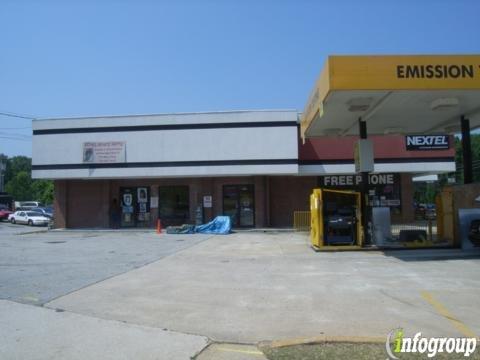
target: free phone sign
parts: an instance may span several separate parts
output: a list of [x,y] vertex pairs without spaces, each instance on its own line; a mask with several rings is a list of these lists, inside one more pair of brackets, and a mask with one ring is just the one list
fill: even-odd
[[449,140],[449,135],[408,135],[405,137],[406,145],[406,151],[429,150],[445,150],[450,148]]

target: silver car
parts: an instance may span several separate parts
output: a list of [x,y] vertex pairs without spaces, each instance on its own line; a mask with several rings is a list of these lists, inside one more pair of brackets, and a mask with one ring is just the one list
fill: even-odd
[[9,219],[12,224],[18,223],[19,224],[27,224],[32,226],[35,225],[48,225],[50,220],[49,218],[44,216],[37,212],[29,211],[18,211],[13,214],[9,216]]

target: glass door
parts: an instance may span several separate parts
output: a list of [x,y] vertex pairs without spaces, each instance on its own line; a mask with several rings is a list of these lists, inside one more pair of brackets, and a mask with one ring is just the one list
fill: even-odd
[[255,216],[254,193],[254,185],[225,185],[223,188],[223,212],[225,216],[230,216],[233,227],[251,227],[255,226]]
[[135,227],[135,214],[136,194],[134,188],[129,188],[121,187],[120,190],[120,194],[121,216],[120,223],[121,227]]
[[147,186],[143,186],[139,187],[120,187],[120,202],[121,210],[120,227],[148,227],[150,224],[150,188]]

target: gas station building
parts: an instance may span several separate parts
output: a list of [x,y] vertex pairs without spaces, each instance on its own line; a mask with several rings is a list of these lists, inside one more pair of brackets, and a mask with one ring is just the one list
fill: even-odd
[[[413,222],[413,177],[455,172],[455,152],[452,134],[461,130],[464,136],[465,180],[471,181],[467,133],[480,123],[480,56],[335,56],[329,57],[302,114],[294,110],[237,111],[175,114],[116,116],[34,120],[33,125],[33,177],[55,180],[55,226],[62,228],[106,228],[112,226],[112,208],[118,206],[121,212],[120,227],[153,227],[159,217],[165,225],[205,222],[218,215],[230,215],[235,227],[292,227],[294,211],[310,210],[309,196],[314,188],[357,189],[367,197],[365,205],[389,207],[393,223]],[[361,153],[354,156],[358,138],[371,141],[371,167],[361,168],[370,161]]]

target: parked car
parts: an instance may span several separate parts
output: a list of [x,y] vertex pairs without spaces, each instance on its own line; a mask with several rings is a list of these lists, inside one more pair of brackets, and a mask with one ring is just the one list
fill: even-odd
[[0,221],[5,220],[7,220],[9,215],[12,214],[12,213],[6,205],[4,205],[0,204]]
[[34,201],[25,201],[20,203],[20,207],[23,209],[31,209],[40,207],[44,207],[44,204],[40,202]]
[[53,218],[53,214],[51,210],[47,207],[36,207],[38,208],[33,208],[28,211],[32,211],[37,212],[46,217],[51,218],[49,219]]
[[436,219],[436,208],[435,204],[431,204],[421,203],[415,205],[415,218],[418,220],[432,220]]
[[430,220],[428,219],[432,220],[436,219],[436,208],[435,204],[428,204],[426,205],[425,214],[425,219]]
[[15,213],[9,216],[10,222],[13,224],[17,223],[20,224],[27,224],[32,226],[35,225],[48,225],[50,221],[50,218],[44,216],[37,212],[31,211],[16,211]]

